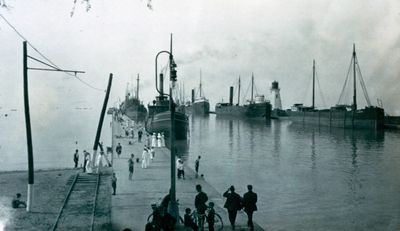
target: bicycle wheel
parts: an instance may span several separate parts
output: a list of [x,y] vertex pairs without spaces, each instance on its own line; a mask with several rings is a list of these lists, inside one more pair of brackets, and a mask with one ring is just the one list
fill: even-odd
[[152,213],[148,216],[147,221],[147,222],[151,222],[152,221],[153,213]]
[[216,213],[215,216],[215,221],[214,228],[217,230],[221,231],[223,228],[223,221],[220,215]]

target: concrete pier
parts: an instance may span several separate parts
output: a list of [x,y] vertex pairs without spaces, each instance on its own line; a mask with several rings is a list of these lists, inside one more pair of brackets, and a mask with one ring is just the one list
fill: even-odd
[[[148,168],[144,169],[141,168],[141,158],[146,137],[144,135],[141,143],[138,142],[136,134],[134,139],[125,137],[121,126],[117,121],[113,121],[113,144],[121,143],[122,147],[122,153],[119,159],[114,150],[113,154],[113,168],[118,180],[117,183],[116,195],[112,195],[111,208],[111,219],[114,230],[122,230],[127,227],[133,230],[144,230],[148,216],[152,213],[151,204],[155,203],[159,204],[164,196],[167,195],[170,185],[170,163],[169,150],[166,148],[155,148],[155,157]],[[195,184],[201,184],[204,192],[208,193],[209,201],[215,202],[215,210],[222,217],[224,224],[224,230],[231,230],[226,209],[222,209],[226,198],[222,198],[222,193],[218,192],[203,178],[195,178],[195,172],[189,167],[195,163],[185,163],[185,179],[177,179],[176,184],[176,194],[179,201],[179,208],[180,216],[183,217],[185,208],[188,207],[194,210],[194,198],[197,193],[195,189]],[[247,216],[242,210],[238,214],[236,224],[236,230],[250,230],[247,226]],[[135,161],[138,157],[140,162],[135,162],[133,180],[129,180],[128,160],[132,152],[135,156]],[[183,223],[176,226],[176,230],[190,230],[183,227]],[[263,229],[255,223],[255,230],[263,230]]]

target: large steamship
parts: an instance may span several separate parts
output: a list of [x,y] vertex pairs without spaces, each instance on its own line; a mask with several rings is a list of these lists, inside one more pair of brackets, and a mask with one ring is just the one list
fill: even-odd
[[264,95],[256,95],[254,98],[254,76],[252,76],[251,97],[247,104],[240,105],[240,79],[239,77],[238,92],[238,102],[235,106],[233,103],[233,94],[234,88],[230,86],[230,94],[229,103],[217,103],[215,107],[215,113],[219,116],[228,116],[246,118],[260,118],[269,119],[271,115],[271,105],[269,101],[265,100]]

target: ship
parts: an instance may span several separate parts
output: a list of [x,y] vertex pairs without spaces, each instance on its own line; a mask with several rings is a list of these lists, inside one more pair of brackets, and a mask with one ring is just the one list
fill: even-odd
[[126,93],[125,100],[120,106],[122,113],[129,117],[131,119],[137,122],[143,122],[146,120],[147,114],[147,110],[143,104],[139,99],[139,74],[137,77],[137,86],[136,95],[135,97],[132,90],[132,95],[131,93],[128,89],[128,86]]
[[254,76],[252,73],[251,90],[251,98],[246,104],[240,105],[240,78],[239,76],[238,93],[238,102],[235,106],[233,103],[233,93],[234,89],[231,85],[230,90],[230,94],[229,103],[217,103],[215,107],[215,114],[218,116],[229,116],[243,118],[249,118],[254,119],[258,118],[269,119],[271,118],[271,109],[272,107],[270,102],[265,99],[264,95],[254,95]]
[[199,97],[195,98],[193,93],[195,92],[193,90],[192,93],[192,102],[191,107],[192,111],[192,115],[208,115],[210,110],[210,106],[209,101],[203,94],[202,89],[202,80],[201,71],[200,69],[200,74],[199,93]]
[[[145,127],[147,132],[152,133],[163,133],[165,136],[170,137],[171,129],[171,118],[170,101],[164,93],[163,86],[163,74],[160,74],[159,78],[160,82],[160,89],[159,94],[156,98],[152,103],[147,106],[149,111]],[[182,140],[187,138],[188,128],[188,118],[184,111],[180,110],[176,110],[174,114],[175,122],[175,138],[178,140]],[[180,109],[175,106],[175,108]]]
[[[301,123],[305,125],[325,126],[330,127],[352,129],[368,129],[379,130],[384,128],[384,109],[376,106],[372,106],[369,99],[364,82],[361,75],[361,71],[359,67],[355,49],[355,45],[353,45],[353,53],[349,70],[338,104],[328,109],[316,109],[315,104],[315,61],[313,61],[313,81],[312,106],[306,106],[298,103],[293,105],[291,109],[287,111],[290,119],[296,123]],[[353,69],[353,101],[351,105],[339,104],[343,95],[343,91],[349,79],[349,74],[351,69]],[[362,109],[357,108],[357,90],[356,85],[357,81],[357,72],[359,72],[360,83],[361,83],[367,103],[366,107]]]

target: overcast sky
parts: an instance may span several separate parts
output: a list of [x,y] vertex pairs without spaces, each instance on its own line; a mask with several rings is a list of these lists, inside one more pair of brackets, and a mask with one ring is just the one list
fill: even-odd
[[[326,108],[336,104],[345,80],[351,57],[353,43],[355,43],[359,62],[371,101],[376,106],[377,98],[381,99],[387,113],[400,115],[399,94],[400,80],[400,0],[379,1],[375,0],[340,0],[334,1],[306,0],[255,0],[251,1],[213,0],[190,1],[168,0],[152,0],[153,10],[148,9],[145,0],[122,0],[118,1],[92,0],[90,10],[86,12],[86,5],[78,0],[72,17],[73,0],[5,0],[10,9],[0,8],[0,13],[5,17],[42,53],[62,68],[87,71],[79,77],[97,88],[106,89],[109,72],[115,76],[109,105],[124,97],[126,84],[139,73],[141,77],[141,97],[145,104],[154,99],[154,58],[159,51],[169,49],[169,34],[174,33],[174,54],[178,68],[178,82],[184,82],[188,98],[190,89],[197,86],[201,68],[203,81],[203,89],[213,108],[219,100],[228,101],[229,86],[236,84],[239,74],[242,79],[242,95],[245,95],[253,71],[258,93],[264,94],[270,99],[270,85],[273,80],[279,81],[281,95],[284,108],[300,102],[311,104],[312,59],[316,60],[318,77],[321,88],[317,92],[317,106],[323,107],[319,92],[323,93]],[[72,77],[61,73],[29,71],[30,90],[33,107],[40,108],[45,112],[55,107],[100,107],[105,93],[88,87]],[[22,108],[22,40],[0,17],[0,79],[0,108]],[[30,48],[29,54],[40,59],[40,55]],[[360,93],[360,106],[365,103]],[[41,65],[29,62],[33,68]],[[160,60],[160,65],[165,63],[165,58]]]

